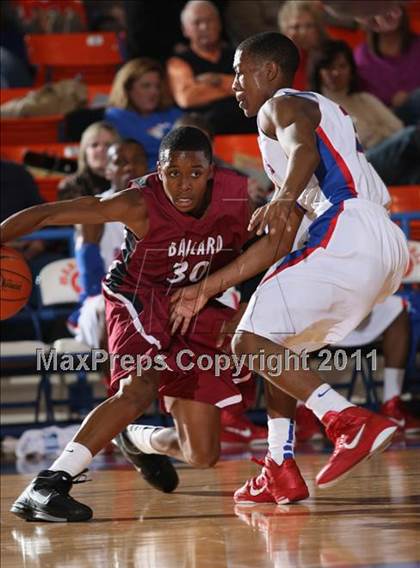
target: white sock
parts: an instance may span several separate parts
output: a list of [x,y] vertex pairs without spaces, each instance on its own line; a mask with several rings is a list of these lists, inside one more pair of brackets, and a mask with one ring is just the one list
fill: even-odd
[[133,424],[128,426],[126,430],[128,437],[133,444],[142,452],[148,454],[157,454],[162,453],[155,449],[151,443],[151,439],[154,433],[158,431],[163,429],[163,427],[156,427],[152,426],[140,425]]
[[268,447],[271,458],[279,465],[286,459],[294,459],[295,427],[295,421],[287,418],[272,418],[268,417]]
[[350,402],[337,392],[328,384],[324,383],[316,389],[310,396],[305,403],[306,407],[313,411],[319,420],[322,420],[323,416],[329,411],[340,412],[345,409],[354,406]]
[[391,368],[385,368],[384,371],[383,401],[384,403],[396,396],[400,396],[402,389],[403,382],[405,373],[405,369]]
[[76,442],[69,442],[64,449],[62,453],[54,462],[50,467],[49,470],[58,471],[64,471],[73,477],[79,474],[90,465],[93,459],[92,453],[90,451],[86,446]]

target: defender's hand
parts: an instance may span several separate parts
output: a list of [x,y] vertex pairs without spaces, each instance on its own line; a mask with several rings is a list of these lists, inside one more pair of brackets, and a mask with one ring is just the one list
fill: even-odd
[[195,285],[179,289],[175,291],[170,300],[171,304],[171,308],[170,321],[172,324],[171,334],[173,335],[181,327],[181,335],[185,334],[193,317],[205,306],[210,297],[206,294],[203,283],[200,283]]
[[269,234],[282,234],[287,224],[292,208],[292,202],[288,200],[273,199],[270,203],[261,207],[254,212],[249,224],[248,229],[249,231],[256,230],[256,235],[262,235],[267,225],[269,229]]

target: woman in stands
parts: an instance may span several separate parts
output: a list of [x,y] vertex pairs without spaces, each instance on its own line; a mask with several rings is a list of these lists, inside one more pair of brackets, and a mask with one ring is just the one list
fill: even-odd
[[379,98],[383,103],[392,108],[397,115],[406,125],[419,123],[420,117],[420,75],[419,71],[420,51],[420,36],[413,33],[410,29],[409,17],[405,9],[401,4],[399,18],[395,19],[393,26],[385,31],[368,31],[367,41],[356,48],[354,54],[358,72],[363,82],[364,89]]
[[107,152],[110,146],[119,140],[118,133],[112,125],[102,121],[91,124],[83,133],[81,138],[77,173],[65,179],[60,183],[58,190],[58,200],[71,199],[83,196],[90,196],[99,194],[109,189],[109,182],[105,176],[105,170],[107,162]]
[[117,130],[122,138],[134,139],[141,143],[147,154],[149,170],[155,170],[159,147],[161,140],[172,128],[176,120],[181,116],[182,112],[174,106],[165,78],[164,70],[158,62],[149,58],[143,57],[129,61],[118,72],[114,80],[109,100],[109,105],[105,113],[105,117]]
[[320,6],[311,1],[299,0],[287,0],[280,9],[278,15],[278,23],[280,31],[291,39],[299,49],[300,57],[300,64],[294,80],[293,87],[300,90],[304,90],[308,88],[307,68],[309,54],[319,48],[322,43],[327,39],[323,18],[324,14]]
[[321,93],[340,105],[352,118],[355,124],[361,144],[365,150],[367,159],[371,162],[386,184],[393,185],[416,184],[420,183],[420,167],[418,159],[420,152],[420,131],[413,126],[405,127],[401,120],[374,95],[359,89],[359,79],[351,48],[344,41],[326,41],[322,47],[312,58],[310,75],[311,89]]

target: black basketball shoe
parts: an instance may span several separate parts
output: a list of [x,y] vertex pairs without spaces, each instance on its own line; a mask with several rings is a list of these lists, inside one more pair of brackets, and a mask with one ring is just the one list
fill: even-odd
[[13,504],[10,511],[16,515],[28,521],[69,522],[87,521],[91,519],[93,512],[89,507],[73,499],[69,494],[73,484],[86,481],[86,479],[78,479],[84,472],[74,477],[63,471],[59,471],[43,470],[38,475],[23,492]]
[[174,491],[178,485],[179,479],[176,471],[168,456],[157,454],[147,454],[138,449],[128,438],[126,430],[124,430],[114,438],[113,442],[120,450],[127,460],[131,462],[137,471],[139,471],[145,480],[156,489],[168,493]]

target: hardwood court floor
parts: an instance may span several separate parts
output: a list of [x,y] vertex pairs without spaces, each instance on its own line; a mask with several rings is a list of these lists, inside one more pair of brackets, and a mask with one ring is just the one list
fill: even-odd
[[312,481],[327,457],[318,454],[298,456],[298,461],[310,486],[311,498],[300,505],[286,506],[265,505],[234,507],[232,491],[248,476],[258,470],[254,463],[242,461],[225,461],[212,470],[179,469],[181,484],[175,493],[167,495],[151,490],[132,469],[92,472],[93,482],[75,486],[72,495],[93,507],[95,516],[91,522],[80,524],[44,524],[25,523],[8,512],[11,503],[32,476],[2,475],[1,519],[1,559],[3,568],[132,568],[269,568],[380,566],[420,566],[420,481],[419,470],[420,449],[391,450],[359,467],[349,479],[328,490],[316,491]]

